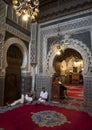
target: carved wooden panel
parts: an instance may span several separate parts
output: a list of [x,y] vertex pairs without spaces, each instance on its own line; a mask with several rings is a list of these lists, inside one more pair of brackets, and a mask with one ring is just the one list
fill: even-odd
[[60,84],[57,82],[53,82],[52,85],[52,100],[56,100],[54,101],[60,100]]
[[5,85],[5,89],[4,100],[5,104],[7,102],[12,102],[17,99],[20,98],[21,94],[21,76],[20,69],[17,65],[16,63],[16,67],[14,66],[12,66],[12,63],[6,70]]

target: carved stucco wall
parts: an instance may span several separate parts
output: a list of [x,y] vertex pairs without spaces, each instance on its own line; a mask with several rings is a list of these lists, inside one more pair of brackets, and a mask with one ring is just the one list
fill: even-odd
[[[88,67],[91,66],[92,66],[91,53],[88,47],[80,41],[79,41],[75,39],[72,39],[68,38],[70,39],[65,39],[60,42],[64,44],[61,44],[61,48],[63,51],[64,47],[66,50],[66,48],[70,48],[75,50],[80,53],[83,59],[84,67],[83,74],[87,74],[88,70]],[[53,62],[54,58],[57,54],[58,49],[57,48],[58,45],[53,45],[50,50],[47,56],[46,63],[47,61],[47,67],[46,64],[44,68],[46,68],[46,72],[49,74],[53,74],[54,73]]]
[[[84,43],[84,41],[80,41],[79,39],[71,37],[72,35],[77,34],[83,33],[88,31],[89,33],[89,35],[91,35],[92,25],[92,14],[91,15],[88,15],[88,12],[90,13],[89,14],[92,13],[92,11],[92,10],[89,11],[87,10],[85,13],[84,11],[82,16],[82,13],[73,15],[62,18],[55,21],[48,22],[40,25],[39,27],[38,40],[38,49],[39,47],[38,53],[39,57],[38,58],[38,73],[41,74],[46,74],[46,70],[51,72],[48,74],[52,73],[53,69],[52,65],[53,59],[56,54],[55,53],[51,47],[49,52],[47,52],[48,40],[50,37],[57,36],[58,32],[57,33],[58,28],[58,24],[59,26],[60,32],[59,32],[62,37],[66,37],[66,34],[69,35],[69,39],[67,39],[67,43],[67,48],[71,48],[79,52],[82,56],[84,63],[84,74],[86,74],[88,70],[88,67],[92,67],[92,56],[91,52],[92,44],[92,40],[90,44],[91,48],[86,45],[89,43]],[[61,38],[61,46],[65,44],[66,44],[66,39],[64,38],[63,39],[63,41]],[[79,19],[78,17],[79,14]],[[53,47],[53,42],[52,45]],[[49,64],[49,69],[48,67]],[[86,15],[87,13],[87,17]]]
[[[79,52],[83,59],[84,67],[83,73],[84,85],[84,104],[90,106],[90,105],[92,106],[92,84],[92,10],[87,10],[83,12],[82,12],[69,16],[63,17],[59,19],[55,20],[39,25],[38,40],[38,59],[37,72],[39,76],[38,77],[36,83],[37,81],[37,86],[35,87],[39,88],[39,91],[42,89],[38,86],[41,86],[41,83],[43,83],[42,86],[43,86],[46,84],[44,80],[46,79],[46,76],[48,76],[50,80],[54,72],[53,64],[53,60],[56,54],[57,46],[57,42],[54,38],[54,42],[52,39],[51,43],[48,44],[49,38],[52,38],[57,36],[58,32],[58,25],[59,27],[59,33],[61,37],[61,41],[60,45],[61,49],[65,48],[69,48],[73,49],[78,52]],[[52,83],[50,81],[50,84],[45,88],[50,89],[49,94],[51,98],[51,93]],[[41,82],[43,76],[44,78],[43,82],[42,80]],[[38,79],[40,79],[40,83],[39,84]],[[83,36],[84,38],[81,37]]]
[[7,63],[7,52],[9,47],[14,44],[15,45],[20,49],[23,56],[23,62],[21,67],[22,71],[26,71],[27,70],[27,66],[28,58],[27,60],[28,54],[27,49],[23,41],[18,38],[14,37],[11,38],[8,39],[8,41],[7,39],[3,47],[3,69],[5,70],[8,64]]

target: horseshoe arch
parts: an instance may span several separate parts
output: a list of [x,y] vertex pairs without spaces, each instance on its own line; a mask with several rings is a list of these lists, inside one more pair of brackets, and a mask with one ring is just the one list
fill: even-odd
[[[70,38],[68,39],[61,40],[60,49],[66,49],[64,48],[68,49],[67,48],[73,49],[80,53],[83,59],[84,66],[83,75],[86,75],[88,71],[89,64],[91,63],[91,59],[90,56],[91,58],[91,53],[88,47],[84,44],[82,44],[84,43],[80,41],[75,39]],[[53,46],[52,44],[50,51],[48,53],[47,57],[46,61],[47,59],[46,64],[47,62],[46,67],[46,72],[51,75],[53,75],[55,71],[53,67],[53,62],[55,55],[56,57],[57,48],[58,44],[54,44]]]
[[23,41],[18,38],[14,37],[10,38],[5,42],[4,47],[4,62],[3,60],[4,64],[3,69],[7,69],[6,68],[8,64],[7,63],[7,51],[10,46],[14,44],[20,49],[23,56],[23,62],[21,67],[22,71],[26,71],[27,63],[27,55],[28,57],[27,49]]

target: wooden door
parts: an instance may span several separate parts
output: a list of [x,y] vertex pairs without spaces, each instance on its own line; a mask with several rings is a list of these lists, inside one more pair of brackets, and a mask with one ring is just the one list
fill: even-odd
[[4,104],[8,103],[6,102],[10,103],[19,98],[20,98],[21,94],[21,69],[22,59],[22,55],[19,49],[20,48],[15,47],[17,46],[13,46],[8,50],[7,59],[8,63],[8,67],[6,69],[5,85],[4,98]]

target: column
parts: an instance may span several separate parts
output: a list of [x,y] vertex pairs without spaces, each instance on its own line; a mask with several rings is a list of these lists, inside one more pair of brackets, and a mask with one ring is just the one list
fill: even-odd
[[34,93],[35,89],[35,84],[36,78],[35,80],[36,72],[36,63],[32,63],[34,64],[31,64],[32,68],[32,90]]
[[37,57],[37,23],[36,22],[32,24],[31,27],[31,37],[30,44],[31,42],[30,47],[30,62],[32,69],[32,75],[31,73],[32,77],[32,91],[35,91],[35,79],[36,71]]

